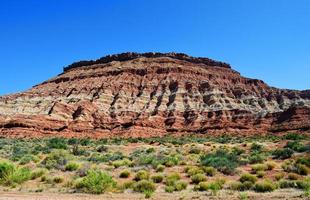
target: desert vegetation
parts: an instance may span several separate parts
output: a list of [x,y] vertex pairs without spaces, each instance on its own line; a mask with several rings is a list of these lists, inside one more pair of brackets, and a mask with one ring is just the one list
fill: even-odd
[[272,192],[288,188],[298,191],[302,191],[305,198],[310,192],[310,178],[309,174],[310,162],[310,152],[309,137],[292,133],[280,136],[272,135],[268,136],[236,137],[223,136],[217,137],[194,135],[178,137],[132,138],[88,139],[66,138],[24,139],[0,138],[0,191],[7,191],[79,193],[100,194],[107,192],[120,193],[129,191],[133,193],[140,193],[146,198],[156,196],[157,192],[171,193],[192,192],[205,192],[211,196],[215,196],[223,190],[238,194],[239,199],[247,199],[247,192],[263,193]]

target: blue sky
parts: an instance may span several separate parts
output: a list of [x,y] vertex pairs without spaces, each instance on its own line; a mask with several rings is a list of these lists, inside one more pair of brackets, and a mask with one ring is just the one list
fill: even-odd
[[227,62],[244,76],[261,79],[270,85],[282,88],[299,89],[310,89],[310,0],[217,0],[110,0],[65,0],[42,1],[36,0],[1,0],[0,8],[0,94],[7,94],[25,90],[62,72],[62,67],[76,61],[86,59],[95,59],[104,55],[130,51],[143,52],[153,51],[166,52],[182,52],[195,56],[203,56]]

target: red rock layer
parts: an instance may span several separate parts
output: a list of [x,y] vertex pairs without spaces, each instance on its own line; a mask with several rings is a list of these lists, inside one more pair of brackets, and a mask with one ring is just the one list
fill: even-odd
[[205,58],[195,58],[182,54],[171,53],[167,54],[153,53],[140,54],[134,53],[127,53],[100,58],[95,61],[82,61],[68,66],[63,73],[25,92],[7,96],[0,97],[0,134],[11,136],[41,136],[49,134],[69,137],[74,136],[102,137],[119,136],[139,137],[160,136],[173,133],[234,134],[266,134],[272,132],[284,132],[289,131],[310,132],[310,91],[282,90],[268,86],[263,81],[241,77],[238,72],[231,69],[229,65],[224,63]]

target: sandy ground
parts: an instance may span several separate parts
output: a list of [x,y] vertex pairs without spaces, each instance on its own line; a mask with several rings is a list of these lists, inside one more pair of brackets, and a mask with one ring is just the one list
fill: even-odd
[[[0,200],[97,200],[106,199],[123,200],[127,200],[144,199],[144,195],[135,193],[108,193],[100,195],[76,194],[42,193],[24,193],[0,192]],[[215,200],[219,199],[232,200],[236,200],[240,199],[240,193],[236,192],[227,191],[223,190],[215,196],[213,196],[209,193],[205,192],[191,192],[187,191],[172,193],[156,193],[149,199],[161,199],[166,200],[175,199],[179,200],[192,199],[196,199],[200,200],[207,199],[211,199]],[[303,195],[303,191],[290,189],[283,190],[278,190],[274,192],[270,193],[264,193],[246,192],[249,200],[253,200],[282,199],[288,200],[301,199],[310,200],[310,198]]]

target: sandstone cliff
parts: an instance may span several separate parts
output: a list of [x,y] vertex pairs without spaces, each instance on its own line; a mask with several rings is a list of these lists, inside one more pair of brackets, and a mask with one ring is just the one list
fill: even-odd
[[41,136],[45,135],[106,137],[113,136],[159,136],[172,133],[234,134],[261,134],[292,131],[305,132],[310,132],[310,91],[284,90],[270,87],[260,80],[245,78],[231,68],[228,64],[205,58],[194,58],[184,54],[170,53],[165,54],[161,53],[124,53],[116,55],[107,56],[94,61],[83,61],[72,64],[65,68],[63,73],[24,92],[0,97],[0,135],[15,136]]

